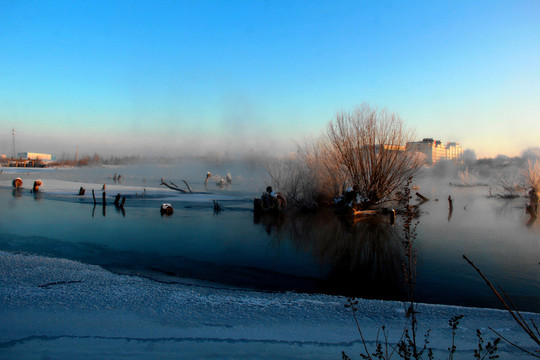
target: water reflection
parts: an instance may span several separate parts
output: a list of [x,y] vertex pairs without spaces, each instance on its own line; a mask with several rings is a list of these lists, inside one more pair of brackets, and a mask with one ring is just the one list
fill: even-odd
[[516,203],[512,200],[514,199],[501,199],[500,201],[499,199],[499,204],[500,205],[495,208],[495,213],[499,216],[508,217],[513,215],[515,211],[515,209]]
[[526,227],[530,227],[534,225],[537,219],[537,215],[532,202],[527,203],[524,199],[500,199],[499,204],[495,209],[495,215],[502,217],[515,217],[515,215],[522,217],[523,211],[528,218],[525,224]]
[[538,215],[538,208],[540,201],[538,193],[535,187],[534,187],[528,192],[529,198],[529,204],[526,205],[526,213],[530,215],[530,218],[526,224],[527,228],[533,225]]
[[402,299],[405,293],[401,262],[401,240],[399,234],[399,229],[390,224],[390,219],[377,217],[360,219],[352,217],[338,217],[332,211],[313,214],[309,213],[294,216],[274,215],[267,214],[260,216],[254,216],[254,222],[264,227],[267,233],[271,235],[272,242],[277,246],[291,245],[296,251],[311,253],[316,261],[321,265],[329,266],[330,270],[324,280],[323,286],[324,292],[353,296],[386,299]]
[[[12,196],[15,198],[20,198],[23,194],[23,189],[19,188],[17,188],[12,190]],[[42,200],[43,196],[41,192],[31,191],[30,192],[34,199],[39,201]]]
[[537,219],[537,218],[538,217],[534,216],[531,215],[529,219],[526,223],[525,225],[528,227],[532,227],[532,224],[533,226]]
[[[126,212],[124,206],[117,205],[115,204],[114,206],[117,213],[121,213],[124,218],[126,216]],[[103,202],[102,207],[102,216],[105,217],[106,217],[106,202]],[[92,218],[94,218],[97,205],[98,204],[94,203],[92,211]]]

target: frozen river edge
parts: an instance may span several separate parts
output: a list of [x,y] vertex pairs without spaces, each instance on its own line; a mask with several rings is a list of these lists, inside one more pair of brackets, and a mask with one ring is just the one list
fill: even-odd
[[[76,357],[80,359],[118,359],[127,357],[161,359],[173,357],[227,359],[247,358],[256,359],[278,358],[283,359],[340,359],[342,350],[353,358],[360,358],[361,344],[350,310],[345,308],[346,298],[316,294],[258,292],[239,289],[223,289],[174,283],[166,284],[135,276],[118,275],[107,271],[98,266],[84,264],[69,260],[0,252],[0,359],[70,359]],[[506,312],[497,310],[421,304],[419,308],[422,338],[427,329],[431,329],[430,344],[438,358],[445,358],[451,342],[451,331],[447,321],[455,315],[464,314],[457,333],[458,358],[470,358],[477,345],[475,331],[480,328],[486,342],[495,338],[487,327],[491,327],[530,350],[531,342]],[[405,323],[403,303],[361,299],[359,313],[363,333],[369,344],[374,341],[382,324],[390,330],[390,339],[397,340]],[[528,357],[502,341],[499,352],[502,359],[519,359]],[[540,314],[525,313],[524,317],[540,323]]]

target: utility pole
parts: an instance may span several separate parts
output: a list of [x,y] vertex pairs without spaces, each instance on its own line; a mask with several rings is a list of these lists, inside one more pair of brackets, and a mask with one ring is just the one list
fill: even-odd
[[12,132],[12,137],[13,135],[12,142],[12,156],[14,160],[16,158],[16,154],[15,139],[15,130],[13,127]]

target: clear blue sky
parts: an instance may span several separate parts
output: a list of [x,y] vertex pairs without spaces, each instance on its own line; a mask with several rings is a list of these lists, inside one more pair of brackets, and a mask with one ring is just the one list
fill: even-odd
[[337,111],[366,102],[397,112],[419,138],[428,137],[457,142],[476,151],[479,156],[518,155],[525,148],[540,145],[540,1],[420,1],[416,2],[352,1],[20,1],[0,1],[0,153],[11,154],[11,129],[15,127],[17,151],[72,153],[77,145],[82,153],[124,154],[167,153],[279,149],[283,151],[294,150],[294,142],[321,133]]

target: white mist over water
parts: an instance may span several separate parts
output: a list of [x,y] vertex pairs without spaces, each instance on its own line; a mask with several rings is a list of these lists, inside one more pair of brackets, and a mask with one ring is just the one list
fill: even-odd
[[[316,294],[256,291],[211,282],[206,276],[214,271],[227,273],[243,263],[284,272],[312,267],[304,280],[317,274],[309,258],[320,254],[326,243],[314,241],[308,246],[301,241],[277,241],[281,233],[272,227],[272,237],[266,234],[263,227],[251,223],[250,198],[257,193],[265,171],[259,166],[219,162],[181,163],[65,169],[0,174],[0,190],[5,206],[1,207],[2,224],[0,228],[3,250],[0,256],[0,358],[72,358],[75,353],[81,358],[136,356],[140,358],[168,358],[177,353],[192,357],[237,358],[337,358],[344,349],[349,355],[359,354],[361,346],[351,315],[344,309],[345,297]],[[428,301],[441,302],[441,294],[454,294],[452,302],[471,301],[465,296],[475,296],[477,306],[497,306],[496,302],[472,269],[460,257],[464,253],[475,261],[496,284],[505,288],[518,304],[540,294],[537,274],[538,242],[538,224],[525,228],[524,198],[510,202],[486,198],[487,187],[469,188],[449,187],[445,178],[423,176],[417,181],[418,191],[432,200],[422,206],[418,240],[418,293]],[[458,341],[461,357],[468,358],[476,346],[474,330],[481,327],[492,338],[486,327],[490,326],[526,345],[526,340],[505,311],[422,304],[420,312],[423,329],[432,328],[432,345],[438,354],[445,354],[450,340],[449,317],[465,313]],[[361,321],[368,342],[373,342],[381,325],[400,330],[404,321],[402,303],[365,299],[361,304]],[[110,205],[105,217],[99,204],[94,214],[90,198],[79,204],[75,194],[82,181],[98,190],[104,182],[112,195],[117,191],[131,195],[144,189],[159,198],[143,200],[127,199],[125,218]],[[185,178],[195,190],[203,190],[206,171],[224,175],[229,169],[234,181],[230,190],[209,185],[210,195],[181,195],[159,186],[159,178],[164,177],[180,184],[179,179]],[[202,276],[201,280],[155,274],[139,268],[128,269],[122,262],[130,258],[143,262],[153,259],[152,254],[163,267]],[[178,210],[171,218],[161,218],[158,212],[161,197],[177,202]],[[14,175],[23,177],[26,188],[20,198],[12,196],[10,183]],[[226,201],[223,215],[212,216],[211,199],[218,196]],[[34,178],[43,178],[42,193],[34,198],[28,189]],[[521,358],[522,354],[504,344],[501,348],[501,358]],[[189,239],[174,234],[187,233],[190,228],[214,235]],[[95,259],[114,260],[105,267],[130,275],[113,274],[95,265]],[[171,228],[164,241],[158,237],[145,238],[145,234],[162,234],[165,227]],[[454,212],[449,220],[447,195],[454,198]],[[202,259],[206,274],[188,265]],[[233,236],[223,236],[226,223],[235,228]],[[38,257],[15,253],[36,253],[40,245],[47,250]],[[263,265],[264,256],[280,260],[275,265]],[[124,174],[122,183],[113,183],[113,173]],[[129,237],[118,230],[136,228]],[[91,235],[99,228],[104,231],[95,239]],[[235,226],[237,218],[245,218],[246,222]],[[26,219],[24,228],[17,219]],[[176,251],[185,258],[173,256]],[[538,314],[525,314],[536,319]],[[301,255],[292,256],[300,248]],[[265,273],[260,279],[269,279]]]
[[[368,297],[399,299],[400,289],[389,286],[399,279],[400,243],[391,239],[402,235],[399,219],[395,226],[359,224],[352,226],[320,216],[284,219],[278,222],[272,219],[257,219],[252,212],[252,199],[266,187],[264,166],[258,162],[248,163],[209,159],[159,164],[89,167],[17,173],[28,187],[36,177],[43,180],[42,192],[34,198],[27,192],[21,199],[4,192],[8,207],[3,215],[7,222],[2,228],[5,250],[17,251],[19,245],[29,252],[70,258],[130,273],[134,271],[155,272],[156,268],[162,273],[252,287],[345,294],[347,288]],[[484,288],[481,280],[461,257],[465,254],[478,264],[493,281],[507,290],[518,305],[537,312],[540,288],[537,264],[539,225],[526,226],[525,199],[504,200],[487,198],[489,187],[457,187],[448,185],[448,178],[423,171],[415,182],[419,192],[432,200],[420,206],[418,232],[418,295],[422,301],[473,306],[500,306]],[[205,189],[204,180],[208,171],[223,176],[230,171],[233,184],[221,188],[211,181]],[[184,178],[197,194],[181,194],[159,185],[161,177],[182,186]],[[100,188],[106,183],[109,207],[92,207],[91,188],[96,190],[98,204],[102,204]],[[172,203],[176,211],[170,219],[160,218],[158,210],[163,202]],[[118,192],[128,197],[123,214],[110,205]],[[25,217],[29,210],[41,213],[24,228],[18,228],[16,218]],[[13,175],[5,171],[0,177],[0,188],[10,189]],[[105,246],[97,257],[87,250],[87,244]],[[213,200],[219,201],[224,208],[223,214],[213,214]],[[49,251],[33,238],[50,237]],[[449,217],[447,197],[453,197],[454,209]],[[26,236],[19,241],[7,241],[9,234]],[[81,185],[88,190],[84,197],[75,196]],[[119,262],[120,254],[128,248],[131,254]],[[121,182],[113,181],[114,174],[122,174]],[[146,191],[147,198],[139,197]],[[384,286],[378,284],[392,280]]]

